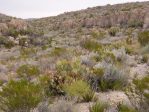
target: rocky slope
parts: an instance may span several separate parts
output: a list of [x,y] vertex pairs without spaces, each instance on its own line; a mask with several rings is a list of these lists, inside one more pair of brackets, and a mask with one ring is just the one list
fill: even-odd
[[100,6],[83,10],[65,13],[54,17],[48,17],[46,18],[25,20],[0,14],[0,112],[30,112],[96,112],[95,109],[99,112],[149,112],[149,88],[148,84],[149,78],[149,2],[137,2],[135,3],[131,3],[112,5]]

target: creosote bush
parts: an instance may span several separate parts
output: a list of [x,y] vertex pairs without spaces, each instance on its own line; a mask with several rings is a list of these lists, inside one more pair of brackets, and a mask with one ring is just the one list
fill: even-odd
[[9,83],[5,86],[3,86],[2,91],[0,93],[0,110],[2,110],[6,112],[29,112],[30,110],[35,108],[42,99],[43,97],[42,91],[39,85],[38,84],[34,84],[28,81],[23,79],[24,80],[14,81],[12,80],[8,82]]

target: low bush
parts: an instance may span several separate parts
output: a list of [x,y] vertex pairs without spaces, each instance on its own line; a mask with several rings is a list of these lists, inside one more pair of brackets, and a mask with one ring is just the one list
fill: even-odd
[[138,111],[133,108],[123,104],[120,104],[116,107],[118,108],[118,112],[136,112]]
[[125,72],[127,71],[120,70],[114,66],[108,66],[110,67],[106,68],[104,76],[102,77],[99,83],[99,88],[100,86],[101,91],[106,91],[111,89],[112,90],[121,90],[125,88],[123,87],[126,87],[128,83],[128,76]]
[[143,63],[147,63],[149,58],[147,55],[143,55],[141,61]]
[[25,58],[30,57],[32,57],[36,55],[37,51],[38,50],[32,47],[29,48],[22,48],[20,52],[21,53],[21,57]]
[[81,64],[80,60],[75,58],[76,59],[69,60],[71,61],[66,60],[62,60],[57,62],[56,67],[56,69],[59,75],[64,76],[66,77],[64,78],[69,78],[68,82],[69,81],[70,82],[75,80],[80,79],[85,72],[85,67],[82,65]]
[[53,49],[52,50],[50,54],[52,56],[60,56],[66,53],[66,49],[64,48],[57,47]]
[[38,84],[34,84],[27,81],[28,80],[12,81],[12,80],[8,82],[9,83],[5,85],[7,86],[3,86],[2,91],[0,93],[0,110],[2,110],[6,112],[29,112],[30,110],[35,108],[42,99],[43,98],[42,91],[39,85]]
[[[65,84],[63,88],[67,95],[68,93],[69,96],[76,97],[78,98],[78,101],[91,101],[94,95],[92,92],[91,87],[90,89],[89,83],[88,85],[85,81],[79,80],[74,82],[73,83],[68,85],[69,84]],[[92,94],[89,94],[90,93]]]
[[139,27],[143,27],[143,21],[137,20],[132,20],[134,21],[129,21],[128,23],[128,27],[136,28]]
[[27,64],[25,65],[20,66],[17,70],[17,75],[18,73],[19,77],[23,77],[24,78],[29,79],[33,76],[36,76],[40,74],[40,71],[37,66]]
[[148,93],[149,89],[149,83],[148,85],[149,79],[149,75],[147,75],[147,76],[141,79],[134,79],[133,82],[135,85],[138,92],[137,93],[141,96],[142,100],[145,100],[149,105],[149,91]]
[[94,41],[87,39],[89,40],[82,41],[81,44],[82,47],[90,51],[97,51],[103,48],[102,47],[99,43],[98,43]]
[[47,97],[52,95],[53,96],[59,95],[63,95],[64,93],[62,86],[64,83],[65,79],[66,78],[58,74],[52,74],[54,75],[50,74],[47,74],[49,75],[44,75],[39,78],[41,87],[43,88],[44,92]]
[[108,106],[107,104],[99,102],[97,102],[92,106],[90,107],[89,111],[92,112],[105,112]]
[[0,45],[4,45],[6,48],[11,48],[15,46],[13,45],[15,45],[13,41],[10,40],[6,37],[0,36]]
[[149,31],[142,31],[144,32],[140,32],[138,35],[138,40],[141,45],[144,46],[149,44]]
[[111,27],[108,32],[110,36],[115,36],[116,34],[119,30],[117,27]]
[[87,80],[91,86],[94,91],[99,91],[99,83],[104,74],[105,70],[104,72],[104,68],[95,68],[91,71],[93,72],[91,75],[87,76]]

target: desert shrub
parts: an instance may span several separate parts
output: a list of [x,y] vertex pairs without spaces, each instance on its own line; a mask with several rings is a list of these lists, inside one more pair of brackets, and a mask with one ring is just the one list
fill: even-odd
[[2,86],[4,82],[1,80],[0,81],[0,86]]
[[101,54],[101,59],[107,62],[108,63],[115,63],[116,62],[116,58],[114,54],[111,52],[103,52],[103,54],[99,53]]
[[118,108],[118,112],[136,112],[138,111],[133,108],[123,104],[120,104],[116,107]]
[[133,48],[132,48],[128,46],[125,47],[126,54],[129,54],[130,55],[134,53],[134,52]]
[[140,95],[142,100],[144,99],[149,105],[149,91],[148,93],[149,89],[149,84],[148,86],[149,79],[149,75],[147,75],[147,76],[141,79],[134,79],[133,82],[135,84],[136,88],[138,91],[137,93]]
[[66,54],[66,49],[64,48],[56,47],[53,49],[52,50],[50,54],[52,56],[60,56],[64,54],[65,52]]
[[144,54],[149,54],[149,45],[144,46],[141,50],[141,53]]
[[148,44],[149,42],[149,31],[142,31],[144,32],[140,32],[138,35],[138,40],[142,46],[144,46]]
[[89,111],[92,112],[105,112],[106,108],[107,110],[108,105],[104,103],[100,102],[96,102],[93,106],[90,107]]
[[129,45],[131,45],[133,41],[131,36],[130,36],[126,39],[126,43]]
[[56,65],[56,69],[58,73],[59,74],[63,76],[65,76],[66,79],[67,77],[69,82],[70,82],[74,80],[80,79],[85,72],[85,68],[82,64],[81,66],[81,63],[79,59],[73,59],[70,61],[64,60],[58,61]]
[[6,37],[0,36],[0,45],[3,45],[7,48],[15,47],[13,46],[15,45],[13,41],[10,40]]
[[82,47],[90,51],[97,51],[103,48],[102,47],[99,43],[98,43],[94,41],[87,39],[89,40],[82,41],[81,44]]
[[99,83],[104,74],[105,70],[104,72],[104,68],[95,68],[92,70],[93,74],[89,75],[87,78],[87,80],[91,86],[94,91],[99,91]]
[[1,45],[5,44],[8,40],[7,37],[0,36],[0,45]]
[[62,95],[64,94],[63,88],[62,90],[62,86],[64,83],[65,77],[62,76],[58,74],[52,74],[54,75],[50,74],[48,75],[44,75],[39,78],[41,87],[43,88],[44,92],[47,97],[53,95],[51,96]]
[[19,41],[19,45],[21,46],[25,46],[27,41],[27,38],[20,38]]
[[143,21],[137,20],[132,20],[134,21],[129,21],[128,23],[128,27],[136,28],[139,27],[143,27]]
[[14,42],[10,40],[9,40],[4,44],[6,48],[11,48],[15,46]]
[[141,61],[143,63],[147,63],[148,62],[148,58],[149,58],[147,55],[143,55]]
[[37,52],[37,49],[36,49],[32,47],[30,48],[23,48],[20,50],[21,56],[22,57],[24,58],[31,57],[35,56]]
[[128,83],[128,76],[125,72],[127,71],[120,70],[114,66],[108,66],[110,67],[106,68],[104,76],[102,78],[99,83],[99,88],[100,86],[101,91],[106,91],[111,89],[112,90],[121,90],[125,88],[123,87],[126,87]]
[[4,110],[2,111],[11,112],[21,112],[19,111],[24,112],[28,112],[32,109],[35,108],[42,99],[42,91],[39,85],[34,84],[27,81],[28,80],[12,81],[13,80],[9,81],[7,85],[5,86],[3,86],[2,91],[0,93],[0,109]]
[[40,71],[37,66],[27,64],[25,65],[20,66],[17,70],[17,75],[18,73],[19,77],[23,77],[24,78],[29,79],[33,76],[36,76],[40,74]]
[[91,33],[92,37],[101,39],[102,37],[103,39],[106,34],[104,31],[100,31],[96,32],[98,31],[94,31]]
[[[68,93],[69,96],[76,97],[77,97],[79,101],[81,100],[82,101],[86,101],[84,100],[89,101],[91,101],[94,95],[92,92],[91,87],[90,89],[89,83],[88,85],[85,81],[80,80],[73,82],[74,83],[67,85],[66,83],[63,88],[67,95]],[[91,95],[93,96],[88,96]],[[92,94],[89,94],[90,93]]]
[[111,36],[115,36],[116,34],[119,30],[117,27],[111,27],[108,31],[109,35]]
[[19,31],[15,30],[17,29],[11,28],[10,28],[7,33],[6,35],[14,37],[17,37],[19,35]]

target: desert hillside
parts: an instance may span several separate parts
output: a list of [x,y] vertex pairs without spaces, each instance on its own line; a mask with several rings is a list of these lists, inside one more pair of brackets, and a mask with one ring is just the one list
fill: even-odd
[[134,3],[129,3],[103,6],[99,6],[78,11],[69,12],[56,16],[37,19],[22,19],[8,16],[0,13],[0,112],[149,112],[149,2],[138,2]]

